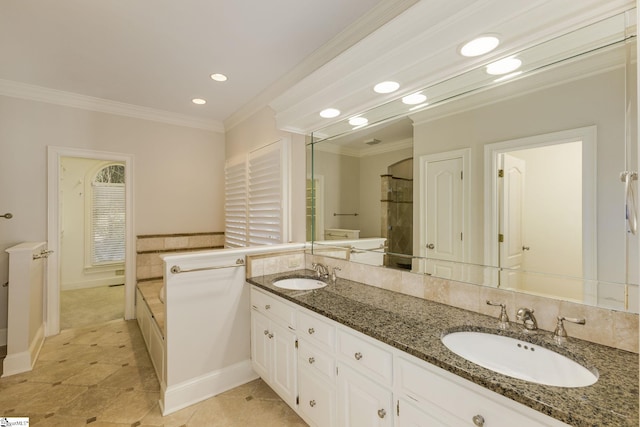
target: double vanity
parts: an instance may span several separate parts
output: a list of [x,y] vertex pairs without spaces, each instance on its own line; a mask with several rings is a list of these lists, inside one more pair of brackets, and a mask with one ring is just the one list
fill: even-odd
[[247,278],[251,286],[252,363],[255,371],[293,408],[312,426],[506,426],[638,426],[638,354],[571,338],[559,345],[550,332],[540,330],[524,334],[522,325],[515,322],[501,325],[497,316],[492,317],[339,278],[335,281],[315,277],[314,271],[300,271]]

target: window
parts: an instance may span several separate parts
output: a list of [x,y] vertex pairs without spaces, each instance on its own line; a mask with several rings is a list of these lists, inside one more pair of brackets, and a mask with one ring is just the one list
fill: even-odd
[[100,169],[96,174],[92,182],[91,208],[90,212],[91,218],[91,266],[125,262],[125,170],[124,165],[118,164],[110,164]]
[[228,161],[225,166],[225,247],[255,246],[282,243],[288,240],[289,211],[288,190],[289,151],[288,141],[282,140],[253,151],[245,158]]

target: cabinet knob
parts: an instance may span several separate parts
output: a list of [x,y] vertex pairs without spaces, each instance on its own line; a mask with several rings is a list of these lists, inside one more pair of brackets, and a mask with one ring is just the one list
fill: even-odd
[[313,364],[315,362],[315,358],[314,357],[310,357],[308,360],[309,364]]
[[386,413],[385,409],[380,409],[377,411],[379,418],[383,419],[386,415]]
[[268,335],[269,333],[269,331],[268,330],[264,330],[264,335]]
[[314,328],[309,328],[308,331],[309,334],[314,334],[315,332]]
[[274,337],[274,334],[270,333],[269,335],[268,333],[268,338],[271,339]]
[[358,352],[354,354],[355,359],[358,360],[362,359],[363,356],[362,353]]
[[484,426],[485,421],[482,415],[478,414],[473,417],[472,420],[475,426],[480,427]]
[[265,307],[266,310],[268,310],[272,307],[271,306],[270,304],[266,304]]
[[315,400],[311,400],[309,403],[309,404],[311,407],[315,407],[316,406],[316,402]]

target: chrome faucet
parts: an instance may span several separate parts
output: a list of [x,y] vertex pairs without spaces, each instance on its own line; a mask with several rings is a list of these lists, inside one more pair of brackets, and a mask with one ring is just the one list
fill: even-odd
[[559,344],[567,341],[568,335],[564,327],[563,320],[578,324],[583,325],[587,322],[584,318],[579,319],[577,318],[569,318],[561,316],[558,316],[558,320],[556,328],[553,337],[555,341]]
[[501,311],[499,317],[498,316],[500,330],[501,329],[507,329],[509,325],[509,319],[508,315],[506,311],[506,304],[502,303],[496,303],[489,300],[485,300],[487,305],[495,306],[499,306],[501,307]]
[[326,279],[329,278],[329,270],[327,266],[323,264],[319,263],[312,263],[312,267],[316,273],[317,277],[321,277]]
[[516,315],[517,320],[523,322],[523,327],[525,332],[533,332],[538,329],[537,320],[533,314],[535,310],[522,307],[518,309]]

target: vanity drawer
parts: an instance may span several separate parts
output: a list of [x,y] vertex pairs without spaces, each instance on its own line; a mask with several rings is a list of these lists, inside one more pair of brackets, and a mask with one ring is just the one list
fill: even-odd
[[325,346],[333,351],[335,348],[335,341],[336,327],[331,322],[319,318],[304,311],[300,311],[298,314],[298,335],[301,339],[303,337],[322,346]]
[[302,337],[298,342],[298,367],[301,369],[314,371],[329,382],[334,383],[335,381],[335,360],[334,356],[322,350],[308,342]]
[[296,324],[296,308],[280,300],[273,296],[269,295],[254,288],[251,289],[251,303],[253,308],[269,317],[273,320],[282,324],[290,329],[295,330]]
[[384,385],[391,385],[393,368],[392,367],[393,359],[391,351],[385,348],[383,344],[360,334],[356,335],[352,332],[348,332],[338,328],[338,355],[351,366],[357,369],[367,376],[375,380]]
[[484,420],[484,427],[501,426],[521,426],[525,427],[554,426],[566,426],[566,424],[510,400],[460,378],[456,381],[449,377],[454,375],[433,366],[429,366],[426,362],[420,365],[398,357],[395,361],[396,371],[396,383],[399,393],[408,397],[423,408],[428,408],[434,405],[461,420],[463,425],[474,425],[473,421],[474,417],[481,416]]

